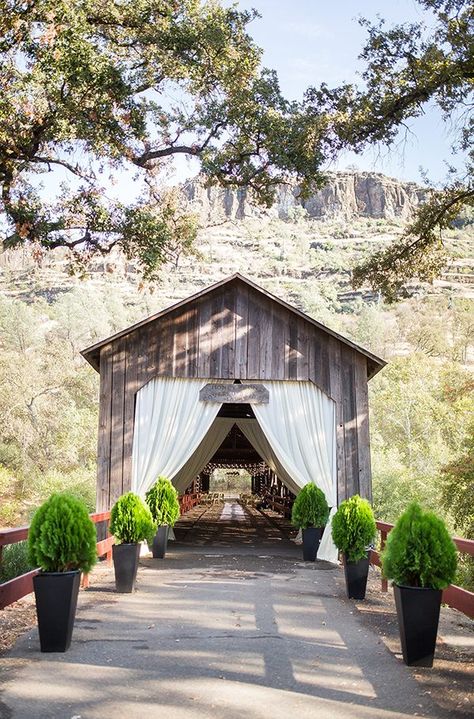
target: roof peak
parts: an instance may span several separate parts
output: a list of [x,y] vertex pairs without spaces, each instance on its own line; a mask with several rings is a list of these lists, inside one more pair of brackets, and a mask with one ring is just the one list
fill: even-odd
[[239,272],[234,273],[222,279],[184,299],[179,301],[115,334],[104,339],[81,351],[81,355],[98,371],[100,366],[100,348],[133,332],[147,324],[157,320],[181,307],[198,300],[202,297],[233,281],[238,280],[242,282],[253,290],[260,293],[313,325],[367,357],[375,367],[371,376],[384,367],[386,362],[369,351],[311,317],[265,289]]

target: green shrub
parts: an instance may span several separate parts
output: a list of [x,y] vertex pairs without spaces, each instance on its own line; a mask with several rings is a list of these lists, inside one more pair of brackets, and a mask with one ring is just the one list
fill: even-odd
[[88,514],[85,504],[76,498],[66,493],[55,493],[36,510],[31,523],[28,538],[28,558],[33,567],[38,567],[47,572],[61,572],[73,570],[81,570],[88,573],[97,560],[96,545],[96,532],[95,527]]
[[310,482],[304,486],[297,496],[293,505],[291,521],[294,526],[304,529],[310,527],[322,527],[326,525],[329,515],[329,507],[323,491],[317,487],[314,483]]
[[120,497],[112,508],[111,512],[110,531],[114,536],[118,543],[130,544],[139,542],[145,539],[150,539],[154,534],[156,529],[150,511],[140,497],[132,492],[128,492]]
[[3,548],[2,559],[0,567],[0,583],[6,582],[27,572],[33,568],[28,559],[28,550],[26,541],[22,541],[11,545],[8,545]]
[[146,494],[146,501],[154,521],[159,526],[166,525],[173,526],[180,515],[180,510],[177,491],[166,477],[160,476],[155,483]]
[[382,568],[384,576],[399,585],[443,589],[453,581],[456,573],[457,561],[456,548],[443,521],[432,512],[424,510],[414,501],[400,517],[395,526],[388,535],[386,546],[382,554]]
[[376,526],[373,511],[369,502],[358,495],[355,495],[341,503],[332,521],[332,537],[335,544],[345,556],[348,562],[355,562],[366,556],[368,547],[374,540],[376,533]]

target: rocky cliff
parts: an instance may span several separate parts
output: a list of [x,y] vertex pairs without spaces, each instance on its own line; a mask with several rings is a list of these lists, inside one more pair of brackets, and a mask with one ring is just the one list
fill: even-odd
[[[345,171],[329,173],[327,185],[307,199],[302,201],[297,186],[279,186],[276,193],[275,203],[267,213],[271,216],[287,219],[296,208],[305,209],[308,217],[330,220],[350,220],[357,217],[409,220],[417,206],[424,201],[426,191],[414,183],[405,183],[378,173]],[[184,191],[187,198],[198,211],[204,222],[211,223],[255,217],[262,213],[262,207],[255,203],[246,189],[227,189],[219,187],[206,188],[200,177],[184,184]]]

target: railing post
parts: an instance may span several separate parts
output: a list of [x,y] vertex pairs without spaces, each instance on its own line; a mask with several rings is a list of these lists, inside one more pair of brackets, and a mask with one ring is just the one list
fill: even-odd
[[[386,541],[387,537],[387,532],[384,528],[383,530],[382,528],[381,533],[380,553],[382,552],[385,546]],[[387,592],[388,590],[388,583],[387,579],[383,577],[383,573],[382,575],[381,584],[381,591],[383,592]]]

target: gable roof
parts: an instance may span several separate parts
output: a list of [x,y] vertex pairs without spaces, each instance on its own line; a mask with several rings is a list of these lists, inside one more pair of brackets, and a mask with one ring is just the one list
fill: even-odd
[[304,320],[368,358],[368,379],[372,377],[388,363],[364,348],[324,325],[280,298],[274,295],[239,273],[234,274],[152,315],[134,324],[115,334],[100,341],[81,351],[82,355],[96,371],[100,372],[100,351],[102,347],[123,337],[146,325],[162,318],[166,315],[197,300],[223,286],[234,282],[239,281],[283,307]]

